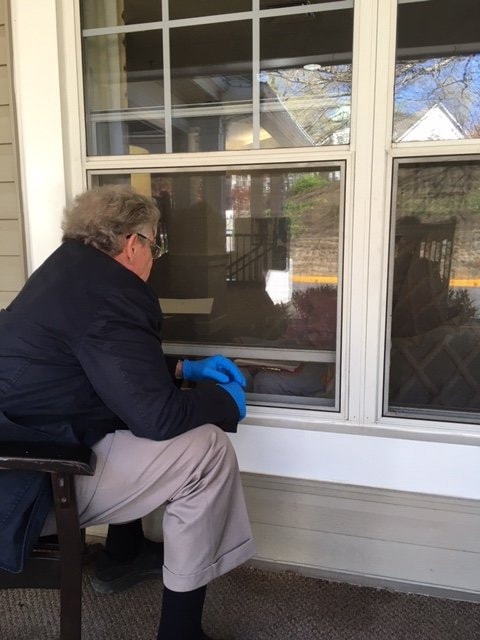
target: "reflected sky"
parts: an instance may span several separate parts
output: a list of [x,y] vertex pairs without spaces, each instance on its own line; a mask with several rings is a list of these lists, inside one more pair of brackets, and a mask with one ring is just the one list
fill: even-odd
[[[405,60],[397,63],[396,68],[395,99],[395,130],[394,139],[399,140],[413,123],[421,118],[430,109],[436,105],[442,105],[445,109],[446,118],[445,123],[445,138],[440,134],[440,139],[450,139],[454,137],[475,138],[480,136],[480,53],[464,56],[451,56],[418,60]],[[458,136],[447,127],[448,118],[454,118],[453,123],[458,130]],[[423,137],[421,132],[411,139],[421,140],[430,138]]]

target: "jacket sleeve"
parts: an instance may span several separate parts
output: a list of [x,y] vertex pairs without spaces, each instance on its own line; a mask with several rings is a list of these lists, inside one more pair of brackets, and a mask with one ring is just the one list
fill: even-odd
[[161,313],[156,300],[142,287],[129,287],[112,293],[92,320],[87,331],[74,348],[78,359],[89,381],[106,406],[118,416],[135,435],[155,440],[168,439],[206,423],[213,423],[227,431],[235,431],[239,417],[238,408],[229,394],[216,385],[190,390],[181,390],[174,383],[162,349],[159,331],[161,324]]
[[175,377],[176,366],[179,359],[178,357],[169,355],[165,355],[165,359],[166,363],[170,376],[174,383],[176,387],[180,388],[182,384],[182,380]]

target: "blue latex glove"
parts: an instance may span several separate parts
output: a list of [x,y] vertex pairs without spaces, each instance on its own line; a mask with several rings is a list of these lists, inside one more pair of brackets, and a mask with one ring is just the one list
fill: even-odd
[[232,381],[224,384],[218,384],[218,386],[228,392],[232,397],[236,403],[240,414],[239,421],[246,417],[246,410],[245,391],[236,381]]
[[193,381],[212,380],[222,384],[234,381],[243,387],[247,386],[244,376],[238,368],[232,361],[225,357],[220,355],[210,357],[195,361],[183,360],[183,379]]

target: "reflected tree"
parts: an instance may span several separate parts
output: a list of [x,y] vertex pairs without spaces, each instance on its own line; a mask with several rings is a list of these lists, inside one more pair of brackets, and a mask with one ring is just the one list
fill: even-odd
[[398,61],[396,67],[395,92],[395,115],[396,129],[401,130],[401,122],[406,118],[418,119],[429,109],[438,103],[447,108],[463,131],[465,137],[478,137],[480,128],[480,53],[467,55],[405,60]]
[[284,69],[264,74],[263,78],[278,97],[285,108],[311,139],[314,145],[337,144],[348,144],[350,133],[350,115],[352,74],[351,65],[314,65],[311,70],[300,68]]

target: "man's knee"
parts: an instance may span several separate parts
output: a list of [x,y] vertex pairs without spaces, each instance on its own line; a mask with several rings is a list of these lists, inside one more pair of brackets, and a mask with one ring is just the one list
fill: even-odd
[[235,451],[228,437],[221,429],[211,424],[206,424],[189,432],[187,437],[189,438],[188,445],[184,451],[184,459],[180,465],[183,469],[183,479],[178,492],[175,493],[175,499],[196,494],[200,490],[204,490],[208,487],[220,487],[230,485],[234,482],[239,472]]
[[198,434],[199,441],[201,441],[201,447],[199,447],[199,454],[203,456],[220,456],[223,458],[236,460],[235,452],[229,438],[228,437],[225,432],[215,425],[211,424],[205,424],[195,430]]

